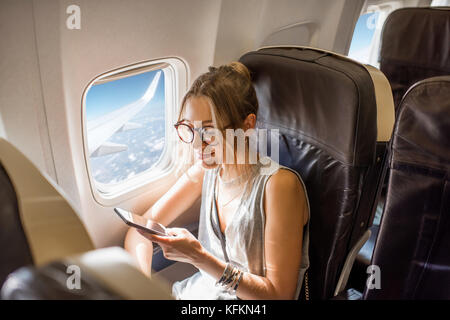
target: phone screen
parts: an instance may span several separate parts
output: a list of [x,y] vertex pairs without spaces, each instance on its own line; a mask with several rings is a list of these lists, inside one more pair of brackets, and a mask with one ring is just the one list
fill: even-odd
[[114,208],[114,211],[129,225],[140,229],[153,234],[167,236],[166,230],[164,226],[158,223],[127,211],[120,208]]

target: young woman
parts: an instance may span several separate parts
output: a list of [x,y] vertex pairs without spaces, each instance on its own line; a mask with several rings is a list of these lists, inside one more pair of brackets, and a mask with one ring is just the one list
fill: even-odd
[[[226,129],[241,129],[245,132],[255,128],[258,103],[248,70],[242,63],[235,62],[218,68],[210,67],[208,72],[200,76],[194,83],[183,99],[179,119],[175,126],[181,141],[192,148],[198,161],[187,170],[169,191],[143,215],[167,226],[201,197],[201,205],[198,241],[188,230],[181,228],[168,228],[170,236],[157,236],[140,232],[133,228],[128,231],[125,241],[125,247],[137,260],[142,271],[150,276],[153,249],[152,241],[160,245],[167,259],[193,264],[200,271],[188,278],[174,283],[171,294],[178,299],[297,299],[302,285],[305,272],[309,265],[308,251],[309,207],[306,190],[300,176],[295,171],[283,166],[276,165],[268,158],[250,161],[248,138],[243,147],[214,136],[214,132],[223,133],[224,139]],[[230,163],[217,156],[218,151],[231,152],[235,161],[239,157],[245,161]],[[269,160],[269,169],[261,164]]]

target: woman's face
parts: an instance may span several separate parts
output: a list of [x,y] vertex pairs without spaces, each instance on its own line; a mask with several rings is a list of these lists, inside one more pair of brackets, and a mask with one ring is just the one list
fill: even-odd
[[[183,121],[194,128],[205,128],[207,127],[214,128],[215,126],[213,122],[212,115],[208,99],[201,97],[191,97],[186,102]],[[202,166],[206,169],[211,169],[217,167],[218,165],[217,161],[213,161],[216,154],[215,149],[200,139],[200,137],[197,131],[194,135],[193,146],[195,159],[198,161],[202,160]]]

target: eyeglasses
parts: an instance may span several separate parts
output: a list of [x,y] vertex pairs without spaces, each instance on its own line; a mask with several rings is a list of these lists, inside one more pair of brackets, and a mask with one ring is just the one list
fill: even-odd
[[195,128],[183,122],[177,122],[174,126],[181,141],[189,144],[193,142],[194,138],[194,133],[196,132],[199,134],[202,141],[209,145],[213,145],[218,143],[215,138],[217,137],[217,133],[218,129],[212,126],[207,126],[199,128]]

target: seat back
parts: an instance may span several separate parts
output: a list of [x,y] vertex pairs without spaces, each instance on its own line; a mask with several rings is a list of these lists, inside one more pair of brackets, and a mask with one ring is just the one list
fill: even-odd
[[450,74],[450,8],[435,7],[431,8],[405,8],[394,11],[387,18],[383,28],[380,53],[380,69],[390,81],[393,91],[395,106],[398,107],[402,97],[411,85],[423,79]]
[[93,249],[93,244],[82,222],[60,188],[41,172],[19,151],[6,140],[0,137],[0,181],[2,189],[0,195],[6,202],[1,204],[0,217],[2,232],[0,239],[0,244],[5,251],[0,255],[2,278],[12,269],[31,263],[38,265],[44,264],[71,254],[80,253]]
[[[381,284],[381,289],[365,289],[364,299],[450,299],[450,84],[450,76],[427,79],[416,84],[405,94],[397,112],[397,117],[390,149],[389,167],[390,171],[385,208],[371,263],[379,267]],[[376,286],[376,276],[372,283]]]
[[[366,181],[370,170],[376,162],[377,122],[377,96],[371,74],[363,65],[332,53],[310,48],[267,48],[245,54],[240,60],[250,69],[259,104],[257,128],[279,129],[279,163],[294,169],[303,177],[308,193],[311,213],[310,228],[310,267],[308,274],[310,299],[326,299],[331,298],[347,255],[352,247],[366,230],[372,213],[363,201],[373,201],[374,190],[366,187],[371,184]],[[385,78],[385,89],[390,95],[390,89]],[[391,105],[393,114],[392,98]]]

